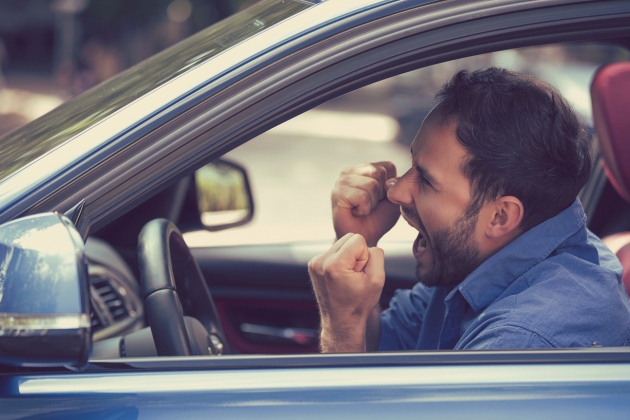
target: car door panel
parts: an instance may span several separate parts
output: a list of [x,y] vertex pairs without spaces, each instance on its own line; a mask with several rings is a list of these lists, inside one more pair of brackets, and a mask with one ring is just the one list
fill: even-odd
[[[244,361],[236,361],[241,369],[227,369],[236,359],[232,357],[215,358],[181,361],[132,360],[125,364],[102,362],[90,367],[94,370],[79,374],[25,374],[0,378],[0,383],[6,391],[0,400],[5,418],[45,416],[49,418],[193,418],[210,416],[222,418],[390,418],[395,411],[397,418],[416,418],[420,415],[435,418],[455,418],[466,412],[468,418],[496,419],[520,417],[567,418],[626,418],[630,405],[629,365],[615,361],[614,350],[573,350],[573,358],[582,361],[558,362],[558,353],[542,352],[533,356],[528,364],[513,364],[508,360],[523,358],[523,352],[482,352],[459,354],[436,356],[429,354],[306,356],[259,358],[248,367]],[[482,361],[490,356],[495,362]],[[104,370],[114,370],[104,376]]]
[[[318,243],[257,245],[222,247],[193,248],[192,252],[208,283],[228,340],[237,353],[305,353],[318,351],[318,341],[311,339],[312,333],[319,331],[319,315],[307,269],[307,262],[313,257],[326,251],[331,243],[322,242]],[[384,308],[396,289],[411,288],[415,282],[415,261],[411,255],[410,244],[393,242],[382,244],[387,256],[386,265],[387,280],[381,299],[381,304]],[[272,328],[266,331],[257,327]]]

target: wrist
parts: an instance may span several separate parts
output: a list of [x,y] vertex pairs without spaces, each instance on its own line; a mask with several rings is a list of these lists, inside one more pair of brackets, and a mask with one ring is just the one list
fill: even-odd
[[348,328],[332,328],[327,326],[323,326],[320,335],[320,348],[322,353],[351,353],[366,352],[365,322],[357,324],[359,326]]

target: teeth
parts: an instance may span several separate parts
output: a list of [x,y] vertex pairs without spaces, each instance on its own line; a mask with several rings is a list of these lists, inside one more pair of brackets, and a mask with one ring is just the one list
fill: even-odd
[[427,243],[426,239],[423,236],[418,242],[417,250],[419,251],[423,251],[426,249]]

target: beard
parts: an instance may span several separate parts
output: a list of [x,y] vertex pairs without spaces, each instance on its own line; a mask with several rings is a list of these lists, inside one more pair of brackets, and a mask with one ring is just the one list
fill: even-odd
[[[449,288],[453,288],[459,284],[483,262],[473,236],[479,213],[478,211],[471,214],[466,210],[460,218],[456,220],[452,227],[446,227],[435,232],[429,242],[432,252],[432,264],[428,271],[423,272],[421,263],[417,261],[416,275],[419,282],[429,287],[443,286]],[[403,207],[402,210],[408,218],[418,223],[428,235],[415,208]]]

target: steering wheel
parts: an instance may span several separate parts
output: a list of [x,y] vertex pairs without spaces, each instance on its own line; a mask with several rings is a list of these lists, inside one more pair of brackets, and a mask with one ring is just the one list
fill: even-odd
[[138,248],[141,284],[145,308],[158,356],[192,356],[191,346],[184,319],[184,314],[197,319],[205,328],[208,335],[208,348],[211,354],[223,354],[227,348],[225,338],[211,295],[199,266],[193,257],[181,234],[175,225],[166,219],[154,219],[146,224],[140,233]]

